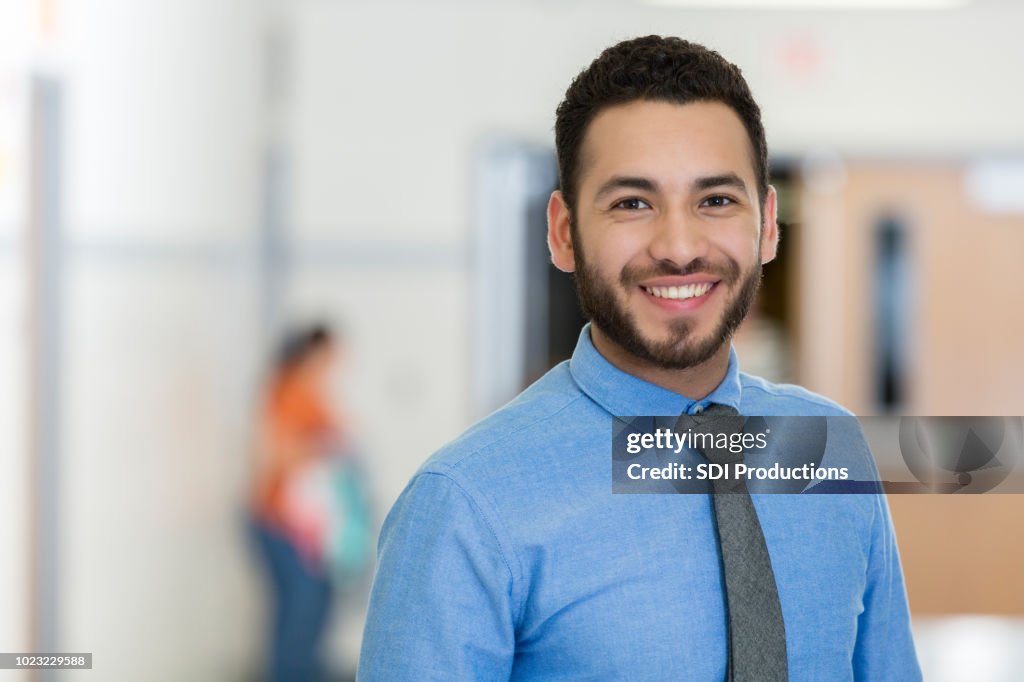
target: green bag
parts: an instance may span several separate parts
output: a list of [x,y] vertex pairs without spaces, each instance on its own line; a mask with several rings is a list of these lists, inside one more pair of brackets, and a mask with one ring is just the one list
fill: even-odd
[[368,567],[370,562],[372,539],[371,516],[366,490],[366,481],[361,467],[355,457],[347,455],[337,460],[332,477],[336,519],[332,525],[333,529],[327,554],[328,563],[333,573],[343,578],[351,578],[362,574]]

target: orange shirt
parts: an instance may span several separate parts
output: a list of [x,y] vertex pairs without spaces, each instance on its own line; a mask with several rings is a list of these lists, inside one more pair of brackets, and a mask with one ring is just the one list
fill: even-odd
[[312,457],[325,456],[329,439],[338,433],[327,404],[315,386],[299,375],[286,374],[276,380],[269,391],[264,414],[263,445],[263,462],[257,473],[254,492],[254,507],[257,514],[270,523],[280,525],[284,511],[284,492],[292,478]]

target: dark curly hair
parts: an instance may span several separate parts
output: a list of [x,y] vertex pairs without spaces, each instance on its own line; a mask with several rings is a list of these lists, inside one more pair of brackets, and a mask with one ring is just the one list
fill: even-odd
[[572,218],[575,212],[579,177],[580,150],[588,125],[605,108],[638,100],[662,101],[683,104],[701,101],[718,101],[732,108],[744,124],[752,146],[752,159],[757,178],[759,199],[763,206],[768,190],[768,172],[767,149],[760,111],[740,70],[716,52],[679,38],[650,35],[621,42],[605,50],[572,81],[556,111],[555,136],[561,189]]

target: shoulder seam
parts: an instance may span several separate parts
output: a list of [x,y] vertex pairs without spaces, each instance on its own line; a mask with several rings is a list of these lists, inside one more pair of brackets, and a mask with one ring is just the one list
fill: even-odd
[[[522,589],[523,571],[522,563],[510,539],[504,542],[497,531],[489,513],[483,509],[476,495],[471,492],[464,483],[453,476],[454,471],[450,472],[439,470],[426,470],[417,474],[438,476],[450,481],[467,499],[488,528],[498,547],[503,562],[510,575],[516,602],[516,626],[520,622],[525,601],[520,593]],[[518,570],[514,570],[509,560],[508,553],[514,557]],[[481,497],[485,497],[482,493],[478,493]],[[495,521],[501,520],[495,517]]]
[[[572,397],[564,404],[553,412],[538,417],[525,424],[520,425],[514,429],[477,447],[464,455],[454,462],[444,464],[454,469],[470,458],[504,439],[549,420],[555,417],[585,395],[581,392],[577,395]],[[425,471],[429,471],[435,465],[432,463],[427,465]]]

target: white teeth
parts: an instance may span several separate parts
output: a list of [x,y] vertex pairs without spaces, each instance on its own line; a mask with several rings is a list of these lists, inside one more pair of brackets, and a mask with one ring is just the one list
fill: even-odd
[[714,286],[710,283],[700,283],[687,285],[680,287],[653,287],[645,288],[648,292],[657,297],[678,300],[683,300],[704,295]]

